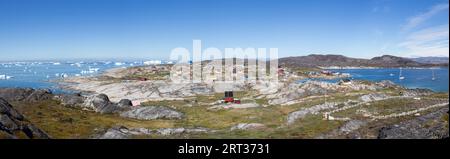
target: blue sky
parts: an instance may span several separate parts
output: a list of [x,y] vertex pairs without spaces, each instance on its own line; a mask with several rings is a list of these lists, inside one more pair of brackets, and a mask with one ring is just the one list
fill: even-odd
[[202,40],[203,48],[216,47],[220,49],[241,47],[268,48],[279,48],[279,57],[306,55],[314,53],[319,54],[341,54],[352,57],[369,58],[385,54],[409,57],[414,56],[448,56],[449,46],[449,17],[448,0],[190,0],[38,0],[0,0],[0,50],[1,60],[84,58],[168,58],[171,50],[178,47],[192,48],[192,39]]

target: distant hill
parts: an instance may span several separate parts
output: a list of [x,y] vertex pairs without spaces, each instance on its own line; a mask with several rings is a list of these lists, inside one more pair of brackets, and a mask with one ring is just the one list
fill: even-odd
[[385,55],[368,59],[354,58],[348,57],[341,55],[326,55],[312,54],[307,56],[287,57],[278,59],[281,66],[302,67],[329,67],[333,66],[344,67],[427,67],[436,66],[436,64],[420,63],[411,59],[389,55]]
[[449,62],[449,57],[419,57],[415,58],[409,58],[412,60],[420,63],[429,64],[448,64]]

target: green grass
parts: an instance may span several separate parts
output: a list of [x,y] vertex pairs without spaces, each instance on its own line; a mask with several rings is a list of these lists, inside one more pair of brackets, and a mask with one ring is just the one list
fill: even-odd
[[[51,100],[42,102],[34,103],[13,102],[14,107],[26,116],[26,118],[34,124],[48,133],[55,138],[88,138],[95,134],[114,126],[121,125],[131,128],[146,128],[151,129],[185,127],[183,128],[203,127],[219,131],[215,133],[203,134],[185,134],[178,136],[172,136],[168,137],[160,136],[135,136],[138,138],[248,138],[312,138],[318,135],[329,132],[341,126],[344,122],[336,121],[328,121],[322,120],[322,115],[310,115],[295,122],[294,124],[287,126],[286,121],[288,114],[299,109],[306,108],[326,102],[344,102],[350,99],[356,100],[359,96],[348,96],[344,93],[329,94],[329,97],[314,98],[300,103],[285,106],[273,105],[266,107],[262,107],[243,109],[209,110],[210,104],[223,98],[223,92],[210,95],[202,95],[190,97],[182,100],[151,101],[143,103],[144,106],[165,106],[173,108],[181,112],[185,113],[186,117],[180,120],[156,120],[146,121],[122,118],[116,114],[104,115],[72,108],[61,106],[59,102]],[[333,114],[333,116],[337,116],[349,117],[353,119],[363,118],[360,115],[356,114],[356,110],[363,108],[371,112],[378,112],[381,114],[386,114],[415,109],[418,102],[431,103],[426,100],[417,101],[415,100],[393,99],[389,100],[373,102],[368,106],[362,106]],[[230,131],[231,127],[240,123],[259,123],[264,124],[267,128],[263,130],[235,131]],[[254,92],[234,92],[235,97],[240,98],[253,96]],[[253,101],[263,106],[268,103],[267,99],[256,99]],[[352,93],[373,93],[373,91],[358,91]],[[448,123],[448,114],[445,119]],[[399,119],[392,119],[391,121],[401,120]],[[443,97],[443,95],[435,95],[439,97]],[[387,92],[390,90],[381,90]]]
[[96,133],[119,124],[124,126],[131,127],[158,128],[163,127],[173,127],[173,122],[168,120],[162,120],[144,121],[122,118],[117,115],[105,115],[62,106],[56,101],[50,100],[45,102],[32,103],[12,102],[13,106],[26,117],[26,119],[45,131],[54,138],[87,138]]

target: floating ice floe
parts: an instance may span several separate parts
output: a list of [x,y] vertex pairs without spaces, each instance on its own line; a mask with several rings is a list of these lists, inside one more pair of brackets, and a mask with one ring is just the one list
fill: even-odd
[[118,66],[124,65],[124,63],[120,62],[116,62],[115,65]]
[[61,65],[61,63],[59,62],[54,62],[53,65]]
[[1,75],[0,76],[0,80],[7,80],[13,78],[13,76]]
[[67,75],[69,74],[63,73],[61,75],[62,78],[66,78],[70,76]]
[[75,63],[71,64],[71,66],[81,67],[82,64],[80,63]]

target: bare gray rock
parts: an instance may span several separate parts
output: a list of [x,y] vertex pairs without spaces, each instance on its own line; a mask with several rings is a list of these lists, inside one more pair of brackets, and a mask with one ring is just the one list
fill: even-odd
[[359,120],[352,120],[350,121],[349,121],[339,128],[339,133],[348,134],[360,128],[361,127],[366,125],[367,123],[367,122]]
[[131,138],[136,135],[154,135],[152,134],[166,136],[177,135],[186,134],[201,133],[205,133],[212,132],[212,131],[206,128],[181,128],[183,127],[177,128],[162,128],[154,130],[149,129],[145,128],[132,128],[130,129],[123,126],[117,126],[107,130],[104,134],[102,134],[94,138],[105,139],[127,139]]
[[146,107],[142,107],[134,108],[132,109],[121,113],[120,116],[128,118],[131,118],[143,120],[165,119],[182,119],[184,116],[184,114],[180,112],[173,110],[173,109],[161,106],[144,106]]
[[389,80],[382,80],[382,81],[375,83],[378,85],[384,88],[398,87],[398,85],[397,85],[393,82]]
[[231,131],[238,130],[259,130],[264,129],[267,127],[263,124],[259,123],[240,123],[236,125],[231,128]]
[[121,100],[116,104],[120,107],[123,107],[127,108],[128,107],[133,106],[132,103],[132,101],[127,99],[123,99]]
[[85,100],[85,97],[81,96],[81,94],[77,93],[75,94],[62,94],[57,97],[60,100],[63,105],[73,107],[82,106]]
[[430,95],[434,92],[432,90],[426,89],[417,88],[415,89],[407,89],[404,91],[400,93],[404,96],[412,97],[419,96],[423,96]]
[[83,107],[86,107],[93,110],[93,111],[98,112],[103,114],[120,112],[121,111],[125,110],[123,107],[119,106],[118,105],[111,102],[109,100],[108,96],[104,94],[100,94],[98,95],[94,95],[87,98],[84,103]]
[[97,138],[102,139],[127,139],[131,137],[130,131],[126,127],[122,126],[118,126],[120,127],[114,127],[107,130],[104,134]]
[[37,89],[39,90],[34,90],[25,100],[29,102],[43,101],[44,100],[52,99],[53,96],[51,91],[47,89]]
[[34,90],[33,89],[25,88],[1,88],[0,91],[0,98],[2,98],[7,101],[20,101],[25,100],[28,96],[32,94]]
[[288,125],[292,124],[297,120],[306,117],[306,115],[311,114],[315,115],[319,113],[320,111],[325,110],[331,109],[336,107],[339,103],[325,103],[317,105],[308,108],[304,108],[294,112],[289,113],[288,117],[287,118],[287,123]]
[[437,139],[448,138],[449,136],[448,121],[443,120],[443,116],[447,114],[450,108],[446,107],[448,108],[443,108],[438,111],[434,112],[428,114],[408,121],[404,121],[400,123],[384,127],[379,130],[378,138],[381,139]]
[[364,102],[368,102],[382,100],[389,98],[390,97],[384,94],[375,93],[373,94],[369,94],[361,96],[359,99]]
[[2,98],[6,100],[7,101],[24,101],[31,102],[40,101],[44,100],[51,99],[53,96],[51,91],[47,89],[39,89],[37,90],[29,88],[0,88],[0,98]]

